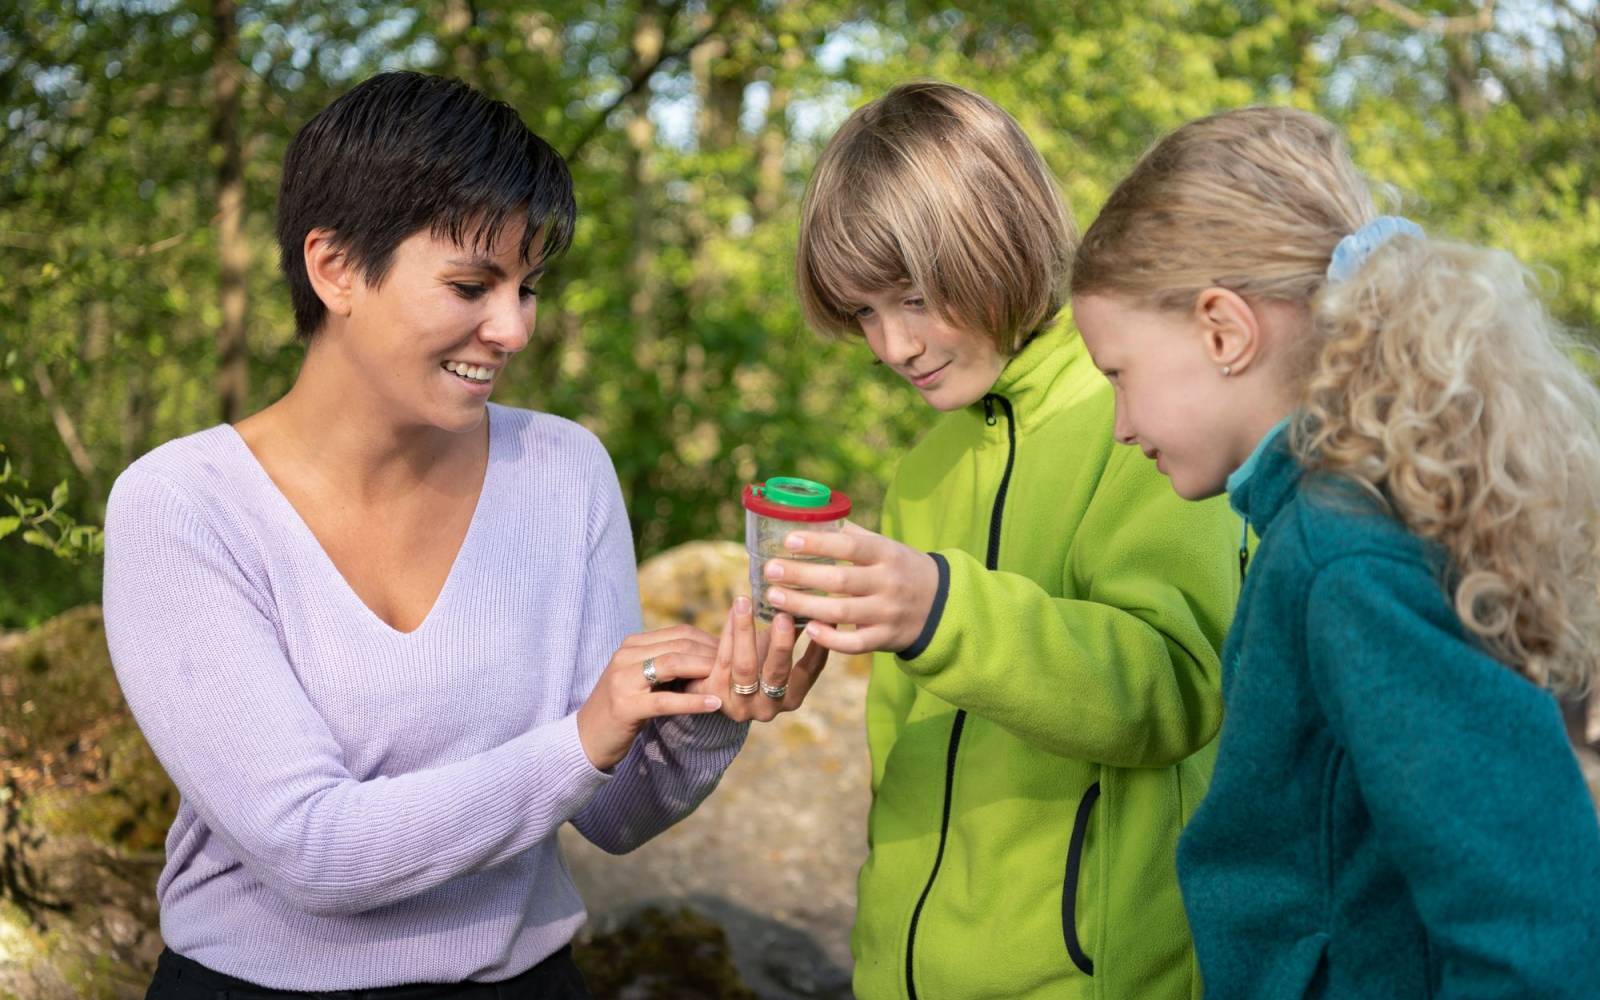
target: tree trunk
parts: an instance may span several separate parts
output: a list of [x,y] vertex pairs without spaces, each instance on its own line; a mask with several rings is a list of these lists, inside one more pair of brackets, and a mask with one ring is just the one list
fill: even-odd
[[754,202],[754,222],[758,225],[773,215],[782,204],[785,180],[785,156],[788,137],[787,111],[791,93],[791,77],[804,63],[805,51],[797,46],[786,46],[781,53],[773,78],[770,96],[763,127],[758,143],[757,181]]
[[476,0],[446,0],[441,25],[445,43],[449,46],[451,62],[447,72],[476,87],[483,88],[487,85],[483,75],[489,59],[486,44],[481,29],[482,16]]
[[[646,76],[623,103],[629,115],[625,128],[627,189],[632,207],[632,222],[626,272],[630,286],[628,335],[634,346],[635,376],[638,396],[629,415],[628,441],[636,442],[657,439],[663,430],[656,426],[657,411],[649,401],[662,397],[658,374],[661,358],[658,288],[652,266],[657,253],[656,184],[653,151],[656,130],[648,115],[652,89]],[[639,551],[648,551],[654,540],[655,518],[652,481],[656,468],[632,463],[626,472],[618,469],[636,531],[635,541]],[[665,29],[661,9],[656,0],[641,0],[633,33],[631,61],[635,69],[658,63],[665,41]]]
[[230,424],[243,416],[248,392],[248,357],[246,339],[246,274],[250,255],[244,233],[244,185],[239,130],[241,81],[236,0],[213,0],[214,33],[212,75],[214,98],[212,124],[213,157],[217,168],[221,323],[218,338],[218,363],[217,385],[221,420]]
[[710,37],[690,56],[700,103],[698,133],[701,149],[719,152],[731,148],[738,139],[739,116],[747,81],[748,69],[733,51],[732,33],[739,29],[736,21],[723,33]]
[[[643,343],[654,339],[655,297],[650,267],[656,251],[655,242],[653,148],[656,128],[648,115],[651,91],[648,79],[627,98],[628,120],[626,127],[628,186],[633,204],[632,231],[628,270],[631,285],[630,316],[634,324],[633,334]],[[632,60],[635,65],[649,65],[658,59],[664,43],[664,31],[660,9],[656,0],[645,0],[641,3],[632,41]]]
[[[739,114],[751,70],[736,49],[745,22],[735,17],[721,33],[708,37],[690,55],[690,64],[700,108],[696,121],[697,149],[713,155],[709,168],[715,176],[727,173],[730,165],[724,155],[739,142]],[[684,219],[693,261],[689,306],[695,311],[719,294],[719,277],[709,252],[720,227],[726,220],[713,218],[707,206],[705,190],[699,184],[691,190],[686,200]],[[728,189],[752,194],[747,170],[742,177],[718,177]]]

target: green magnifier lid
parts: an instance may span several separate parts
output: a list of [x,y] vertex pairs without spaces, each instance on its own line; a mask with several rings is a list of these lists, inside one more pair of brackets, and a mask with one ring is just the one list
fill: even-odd
[[765,481],[763,493],[768,500],[785,506],[801,508],[818,508],[828,505],[832,491],[826,485],[807,479],[795,477],[772,477]]

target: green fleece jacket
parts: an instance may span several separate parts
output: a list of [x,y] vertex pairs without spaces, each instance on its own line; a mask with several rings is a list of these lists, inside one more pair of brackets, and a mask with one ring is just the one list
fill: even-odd
[[1219,650],[1238,591],[1239,520],[1221,499],[1186,504],[1140,450],[1113,443],[1113,394],[1075,333],[1059,327],[1038,337],[1010,362],[983,402],[943,416],[903,461],[884,504],[884,533],[935,555],[941,586],[926,628],[911,648],[875,658],[867,704],[873,798],[853,941],[858,998],[1189,998],[1201,991],[1173,864],[1178,833],[1206,790],[1221,713]]

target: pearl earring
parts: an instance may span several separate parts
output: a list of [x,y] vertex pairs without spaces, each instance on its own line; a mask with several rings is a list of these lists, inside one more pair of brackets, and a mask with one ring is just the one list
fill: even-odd
[[1231,375],[1231,366],[1227,365],[1223,365],[1220,370],[1222,376],[1226,377]]

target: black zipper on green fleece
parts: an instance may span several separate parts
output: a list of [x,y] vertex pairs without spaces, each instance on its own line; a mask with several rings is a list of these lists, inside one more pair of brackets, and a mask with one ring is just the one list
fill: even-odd
[[[967,712],[959,708],[954,718],[948,748],[939,844],[930,875],[913,912],[908,933],[905,971],[908,996],[913,1000],[918,997],[913,974],[914,946],[920,916],[940,868],[947,840],[959,744]],[[988,570],[998,570],[998,562],[1004,505],[1015,460],[1016,446],[1015,416],[1010,402],[1003,396],[988,394],[983,399],[986,426],[995,426],[998,422],[994,412],[996,402],[1004,410],[1007,423],[1008,452],[1005,468],[992,509],[987,552],[985,564]]]

